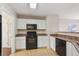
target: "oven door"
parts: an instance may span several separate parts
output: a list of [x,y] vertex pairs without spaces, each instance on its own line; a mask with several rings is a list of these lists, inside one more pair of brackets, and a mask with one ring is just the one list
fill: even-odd
[[37,47],[37,36],[36,32],[27,32],[26,41],[26,47],[27,51],[29,49],[36,49]]

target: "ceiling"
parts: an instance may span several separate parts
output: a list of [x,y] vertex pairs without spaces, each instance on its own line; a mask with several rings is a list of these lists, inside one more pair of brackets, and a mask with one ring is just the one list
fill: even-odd
[[78,18],[79,14],[79,3],[38,3],[37,8],[35,9],[31,9],[27,3],[9,3],[9,4],[17,14],[22,15],[32,15],[41,16],[54,15],[54,14],[57,15],[64,17],[65,15],[65,17],[69,17],[70,15],[70,17],[77,16]]

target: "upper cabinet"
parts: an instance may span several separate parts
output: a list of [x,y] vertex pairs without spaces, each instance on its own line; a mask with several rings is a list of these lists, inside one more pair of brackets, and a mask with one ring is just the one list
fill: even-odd
[[37,29],[46,29],[47,23],[46,25],[46,20],[33,19],[17,19],[17,29],[26,29],[26,24],[37,24]]

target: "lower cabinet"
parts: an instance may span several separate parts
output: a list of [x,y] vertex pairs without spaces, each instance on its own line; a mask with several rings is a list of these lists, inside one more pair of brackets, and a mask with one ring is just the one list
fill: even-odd
[[72,43],[68,42],[67,43],[67,56],[79,56],[79,53],[78,52]]
[[49,40],[47,36],[38,36],[37,44],[38,48],[45,47],[49,47]]
[[54,37],[50,36],[50,48],[54,50],[55,51],[57,50],[55,49],[56,47],[56,39]]
[[[49,40],[47,36],[38,36],[37,41],[37,48],[48,47],[49,47]],[[16,49],[26,49],[26,37],[16,37]]]
[[16,49],[26,49],[26,38],[24,37],[16,37]]

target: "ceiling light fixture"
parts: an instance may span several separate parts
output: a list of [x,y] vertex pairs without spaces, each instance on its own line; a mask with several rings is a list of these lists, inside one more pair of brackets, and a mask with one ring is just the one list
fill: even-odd
[[29,5],[31,6],[29,7],[35,9],[37,7],[37,3],[30,3]]

